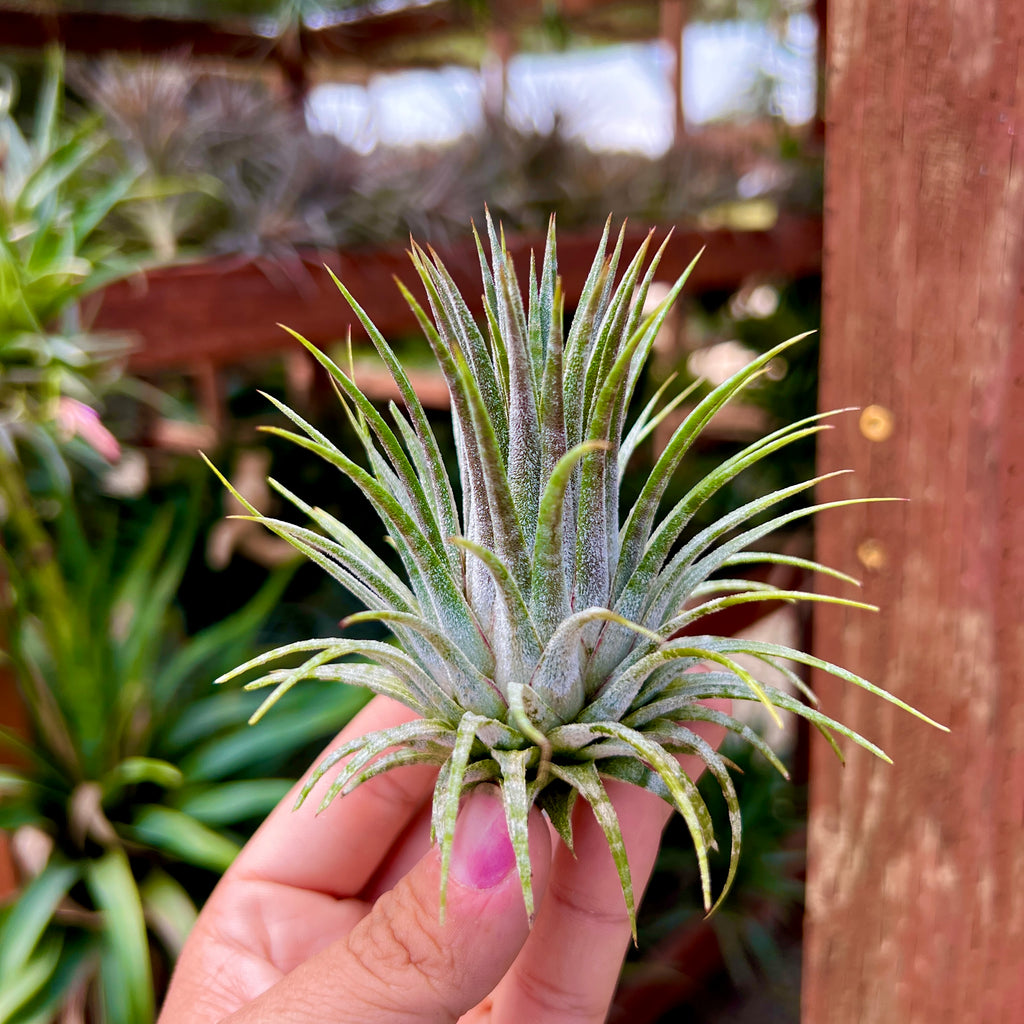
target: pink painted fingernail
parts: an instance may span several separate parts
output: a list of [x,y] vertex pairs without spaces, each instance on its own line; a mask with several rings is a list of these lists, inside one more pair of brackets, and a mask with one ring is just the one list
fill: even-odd
[[462,884],[478,890],[492,889],[506,878],[515,866],[515,856],[508,833],[503,805],[493,786],[475,788],[462,806],[456,825],[451,864],[451,875]]

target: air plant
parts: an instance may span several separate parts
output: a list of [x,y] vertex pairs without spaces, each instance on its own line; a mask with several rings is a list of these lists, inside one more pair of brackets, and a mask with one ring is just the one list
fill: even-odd
[[[441,849],[441,914],[460,799],[477,784],[495,783],[501,791],[527,912],[534,910],[527,836],[527,812],[538,805],[571,849],[573,805],[580,799],[589,804],[610,845],[630,919],[635,921],[634,893],[620,825],[604,784],[612,778],[658,793],[684,818],[695,849],[705,909],[720,904],[735,876],[741,841],[741,811],[727,761],[691,726],[714,722],[745,740],[785,776],[784,767],[765,739],[736,717],[708,705],[711,698],[759,702],[777,723],[783,711],[809,720],[834,744],[840,735],[888,761],[877,745],[824,713],[789,662],[826,671],[936,725],[897,697],[844,668],[782,644],[679,632],[722,608],[757,601],[817,601],[869,609],[863,602],[752,582],[741,575],[753,563],[783,563],[853,583],[846,574],[806,559],[769,552],[759,543],[780,527],[853,501],[834,501],[793,508],[792,503],[834,473],[789,486],[742,505],[691,535],[686,529],[701,506],[740,473],[825,428],[832,413],[816,414],[771,432],[718,465],[666,511],[660,502],[676,469],[716,412],[762,376],[770,361],[800,342],[802,335],[776,345],[698,401],[671,435],[631,507],[620,510],[620,487],[630,456],[688,390],[659,407],[664,387],[630,423],[631,402],[658,331],[694,264],[649,315],[643,305],[665,246],[645,266],[650,235],[620,274],[624,234],[610,248],[607,225],[566,336],[553,219],[539,269],[532,259],[524,293],[502,238],[488,216],[489,259],[478,235],[485,320],[481,329],[438,257],[413,243],[410,254],[433,316],[399,283],[428,340],[450,391],[459,470],[459,481],[449,478],[438,442],[405,372],[386,341],[341,282],[335,280],[397,384],[406,408],[391,404],[388,419],[363,395],[345,370],[297,335],[330,375],[365,452],[363,465],[288,406],[270,399],[296,429],[266,428],[324,459],[359,487],[380,518],[405,573],[400,576],[346,524],[272,480],[273,487],[310,520],[308,527],[265,516],[238,494],[250,514],[319,565],[368,608],[342,624],[375,621],[391,629],[394,643],[333,636],[293,643],[244,663],[220,681],[259,669],[249,688],[272,687],[257,719],[303,678],[343,680],[394,698],[419,713],[414,721],[352,740],[328,755],[303,785],[300,803],[332,772],[321,809],[372,777],[404,764],[436,764],[431,833]],[[716,842],[706,802],[674,754],[697,755],[724,795],[731,829],[728,875],[716,900],[712,898],[708,853]],[[799,696],[760,683],[736,656],[743,654],[786,672]],[[305,658],[298,667],[270,667],[298,654]]]

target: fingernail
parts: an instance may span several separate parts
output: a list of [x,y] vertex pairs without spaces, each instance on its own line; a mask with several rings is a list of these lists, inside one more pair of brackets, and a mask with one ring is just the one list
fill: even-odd
[[506,878],[515,866],[515,856],[508,833],[503,805],[493,786],[475,788],[463,805],[456,824],[451,863],[451,875],[464,886],[480,890],[493,888]]

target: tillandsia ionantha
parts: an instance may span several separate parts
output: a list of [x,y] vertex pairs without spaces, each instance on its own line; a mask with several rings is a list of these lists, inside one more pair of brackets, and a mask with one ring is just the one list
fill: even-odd
[[[820,668],[931,722],[901,700],[851,672],[784,645],[728,637],[680,634],[681,629],[725,607],[751,601],[821,601],[870,608],[859,602],[736,579],[729,571],[759,562],[788,564],[855,583],[849,576],[813,561],[757,549],[758,541],[788,523],[851,501],[834,501],[779,513],[777,506],[812,489],[825,476],[774,491],[683,537],[697,510],[737,474],[824,427],[826,412],[777,429],[724,461],[665,512],[660,507],[672,474],[712,416],[804,335],[780,343],[694,404],[661,452],[632,507],[620,517],[620,484],[633,452],[691,389],[662,405],[663,387],[626,429],[629,406],[656,336],[696,259],[652,312],[643,312],[664,244],[645,269],[651,234],[619,275],[625,230],[610,249],[607,224],[566,337],[553,221],[539,270],[531,257],[525,304],[505,240],[487,217],[490,258],[474,229],[482,272],[485,324],[481,330],[440,259],[412,242],[410,257],[427,296],[432,318],[403,284],[398,285],[427,337],[450,392],[461,489],[461,502],[421,403],[390,346],[343,284],[333,278],[393,376],[406,408],[390,404],[390,423],[360,391],[349,374],[296,334],[331,376],[365,453],[366,469],[285,404],[269,399],[298,429],[265,428],[320,456],[356,483],[380,517],[405,570],[404,581],[345,524],[276,483],[272,486],[311,520],[309,528],[265,516],[239,495],[249,513],[314,561],[367,606],[342,625],[375,620],[389,627],[396,643],[329,637],[293,643],[245,663],[219,681],[261,668],[248,687],[274,687],[255,719],[304,678],[338,679],[393,697],[418,713],[419,719],[358,738],[329,753],[301,789],[300,804],[326,774],[344,761],[320,806],[399,765],[436,764],[439,768],[432,806],[432,839],[440,844],[442,913],[460,797],[481,782],[500,786],[527,912],[534,913],[526,822],[531,805],[539,806],[571,849],[574,801],[587,801],[609,844],[635,934],[634,897],[623,837],[603,780],[623,780],[657,793],[682,814],[696,850],[705,909],[713,909],[707,851],[715,845],[710,813],[696,786],[673,754],[696,754],[720,786],[729,810],[731,846],[728,874],[716,907],[735,876],[741,836],[740,809],[727,761],[688,725],[715,722],[748,742],[785,775],[785,768],[763,737],[737,718],[707,705],[710,698],[761,702],[778,723],[780,709],[803,717],[833,740],[836,733],[889,760],[876,745],[816,709],[813,694],[784,661]],[[736,659],[742,653],[783,670],[804,699],[761,683]],[[296,668],[266,668],[297,653],[306,659]]]

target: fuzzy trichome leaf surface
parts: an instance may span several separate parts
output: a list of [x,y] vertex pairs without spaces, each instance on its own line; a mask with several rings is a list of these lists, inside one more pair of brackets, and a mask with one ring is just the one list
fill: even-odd
[[[813,696],[783,661],[822,669],[924,718],[902,701],[852,673],[788,646],[696,633],[692,624],[730,605],[753,601],[812,600],[870,607],[810,592],[782,591],[744,580],[742,571],[756,561],[793,564],[853,583],[840,572],[760,546],[771,532],[843,501],[793,508],[790,499],[810,491],[822,477],[776,491],[739,507],[704,529],[687,530],[698,508],[739,473],[824,428],[825,413],[775,430],[724,461],[671,507],[662,501],[671,478],[710,419],[800,337],[784,341],[697,401],[672,433],[631,506],[620,508],[620,484],[631,454],[686,394],[665,402],[660,392],[631,422],[627,410],[660,327],[694,264],[650,313],[646,301],[663,249],[650,254],[651,235],[629,259],[606,228],[566,335],[553,221],[541,262],[521,281],[500,235],[488,217],[486,245],[477,235],[485,316],[479,325],[437,255],[413,244],[410,255],[430,312],[401,284],[449,388],[460,479],[454,486],[422,404],[388,343],[342,284],[337,283],[397,384],[404,403],[379,412],[342,368],[299,337],[331,376],[365,452],[358,463],[286,405],[271,399],[295,429],[267,428],[319,456],[357,484],[379,516],[405,571],[399,575],[343,522],[271,480],[307,520],[303,526],[249,512],[330,574],[368,609],[347,621],[378,620],[393,633],[394,644],[330,636],[287,645],[242,665],[223,679],[260,669],[247,686],[273,688],[260,714],[305,677],[344,681],[399,700],[418,714],[418,720],[362,737],[332,752],[313,772],[300,799],[332,772],[321,807],[390,768],[412,764],[438,765],[431,824],[442,854],[442,910],[460,797],[482,782],[500,786],[528,914],[534,913],[526,817],[538,804],[571,848],[573,805],[581,799],[590,805],[614,856],[628,913],[635,922],[634,897],[621,829],[604,782],[618,779],[657,793],[684,817],[693,841],[707,909],[713,906],[707,851],[716,844],[708,808],[675,754],[697,755],[720,786],[730,812],[730,868],[719,902],[734,877],[741,840],[740,810],[727,763],[693,726],[714,722],[747,741],[785,774],[767,741],[736,717],[708,707],[709,698],[761,702],[777,722],[780,710],[804,717],[829,737],[844,736],[885,759],[876,745],[816,709]],[[763,685],[736,659],[741,653],[786,671],[800,697]]]

